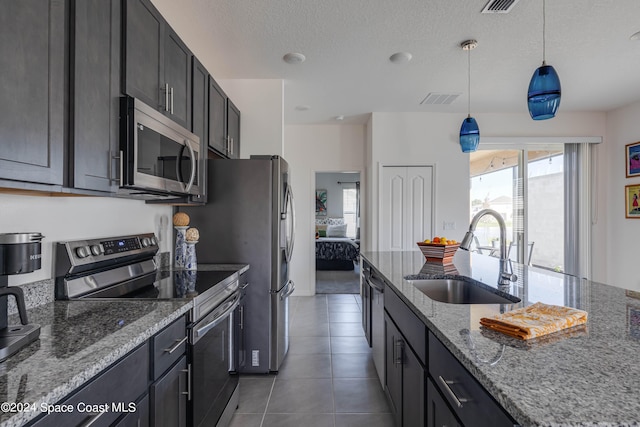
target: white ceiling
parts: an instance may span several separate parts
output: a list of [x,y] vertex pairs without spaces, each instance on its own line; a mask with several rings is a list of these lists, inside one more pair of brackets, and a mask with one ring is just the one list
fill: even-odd
[[[532,73],[542,63],[542,0],[522,0],[507,14],[480,14],[487,0],[183,0],[184,16],[197,34],[207,40],[209,62],[215,64],[211,72],[218,79],[257,78],[285,79],[285,124],[336,123],[334,116],[345,115],[344,123],[362,122],[368,112],[457,112],[463,117],[467,109],[467,54],[458,47],[462,41],[472,38],[478,40],[478,47],[471,52],[471,113],[527,112],[526,93]],[[562,97],[559,113],[571,111],[606,111],[640,100],[640,41],[631,41],[630,36],[640,30],[640,0],[547,0],[547,62],[555,67],[561,79]],[[418,103],[430,92],[462,93],[451,106],[423,106]],[[389,55],[401,51],[412,52],[413,58],[409,63],[397,65],[389,62]],[[281,57],[288,52],[302,52],[307,58],[303,64],[289,65]],[[308,111],[295,110],[300,105],[310,106]],[[154,0],[161,5],[172,0]]]

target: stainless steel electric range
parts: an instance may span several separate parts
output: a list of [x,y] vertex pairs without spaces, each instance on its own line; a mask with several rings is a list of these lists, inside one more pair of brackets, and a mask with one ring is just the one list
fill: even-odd
[[194,307],[188,314],[189,344],[188,348],[190,383],[193,389],[188,401],[189,424],[195,426],[226,425],[236,408],[238,396],[238,380],[237,371],[241,356],[238,350],[242,343],[243,313],[242,298],[247,284],[240,284],[238,272],[203,268],[197,271],[187,270],[161,270],[156,264],[154,257],[158,251],[158,242],[153,234],[132,235],[61,242],[56,245],[55,262],[55,299],[69,300],[128,299],[191,299]]

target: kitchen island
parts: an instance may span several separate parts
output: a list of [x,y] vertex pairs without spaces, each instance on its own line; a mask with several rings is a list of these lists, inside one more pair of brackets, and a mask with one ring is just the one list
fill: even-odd
[[[635,292],[533,267],[513,263],[513,269],[518,278],[506,292],[521,299],[519,304],[477,304],[467,305],[442,303],[431,299],[416,288],[406,276],[432,278],[464,276],[497,288],[499,259],[459,250],[445,273],[441,264],[425,264],[423,254],[417,252],[363,252],[362,257],[384,278],[386,283],[428,329],[512,418],[522,426],[607,426],[640,425],[640,390],[637,385],[640,375],[640,364],[637,359],[640,349],[640,296]],[[480,327],[479,319],[538,302],[582,309],[588,312],[588,324],[529,341],[521,341]]]

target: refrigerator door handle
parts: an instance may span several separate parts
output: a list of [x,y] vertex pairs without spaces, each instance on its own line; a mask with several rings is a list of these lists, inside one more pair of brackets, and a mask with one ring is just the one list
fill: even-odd
[[[285,228],[287,225],[291,228],[285,231],[285,257],[287,262],[290,262],[292,255],[295,238],[295,205],[292,191],[290,185],[287,185],[285,193],[285,212],[281,212],[281,217],[285,222]],[[290,216],[289,222],[287,220],[288,216]]]
[[283,300],[289,297],[295,290],[295,285],[293,281],[291,280],[290,279],[285,288],[285,289],[280,297],[281,300]]

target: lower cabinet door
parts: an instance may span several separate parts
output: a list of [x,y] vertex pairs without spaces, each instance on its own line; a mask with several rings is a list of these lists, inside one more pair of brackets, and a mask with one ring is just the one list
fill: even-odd
[[135,411],[130,413],[119,420],[113,427],[149,427],[149,397],[146,393],[143,398],[136,402]]
[[386,357],[385,368],[385,391],[390,404],[390,408],[393,414],[396,427],[402,426],[402,349],[404,342],[402,336],[388,315],[385,312],[385,351]]
[[461,426],[452,412],[433,384],[431,379],[427,379],[427,427],[459,427]]
[[408,345],[404,345],[402,389],[403,391],[402,406],[402,423],[403,427],[408,427],[425,426],[424,406],[425,398],[425,383],[426,375],[423,367],[415,354]]
[[188,387],[187,367],[186,356],[183,356],[170,370],[150,387],[151,421],[151,425],[155,427],[182,427],[186,426],[187,396],[189,392]]

